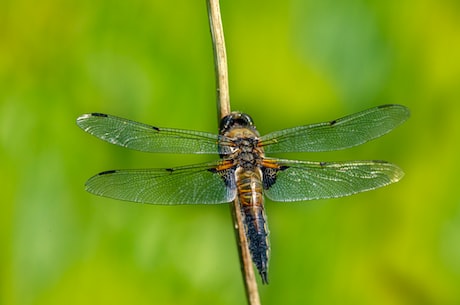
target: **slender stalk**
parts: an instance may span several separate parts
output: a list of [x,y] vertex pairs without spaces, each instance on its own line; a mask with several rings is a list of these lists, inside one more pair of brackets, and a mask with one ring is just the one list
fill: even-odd
[[207,0],[208,11],[214,54],[215,70],[216,78],[217,100],[218,116],[219,120],[230,113],[230,104],[228,80],[228,74],[227,59],[223,29],[220,11],[219,0]]
[[[230,113],[230,105],[228,79],[228,75],[227,60],[224,35],[220,11],[219,0],[207,0],[207,5],[212,39],[214,55],[216,79],[217,99],[218,116],[219,120]],[[245,234],[239,199],[237,197],[231,205],[232,216],[242,272],[248,304],[253,305],[260,305],[260,300],[256,281],[247,239]]]

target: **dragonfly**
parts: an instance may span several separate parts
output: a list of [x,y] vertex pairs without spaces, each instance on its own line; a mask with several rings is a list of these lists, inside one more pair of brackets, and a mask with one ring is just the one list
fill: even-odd
[[294,152],[315,152],[339,150],[359,145],[386,134],[407,120],[410,114],[409,109],[402,105],[385,104],[334,120],[275,131],[261,137],[251,117],[245,113],[233,112],[221,119],[218,134],[189,130],[157,127],[102,113],[88,113],[77,118],[77,125],[86,132],[109,143],[139,151],[155,153],[198,154],[215,154],[221,157],[213,162],[178,167],[145,169],[124,169],[104,171],[90,178],[85,185],[87,191],[96,195],[122,200],[141,203],[167,205],[194,204],[221,204],[238,200],[251,256],[264,284],[268,284],[268,264],[270,251],[267,220],[264,208],[264,195],[272,201],[290,202],[341,197],[375,189],[397,182],[403,177],[404,173],[397,165],[384,161],[373,160],[361,161],[326,162],[292,160],[266,157],[271,154]]

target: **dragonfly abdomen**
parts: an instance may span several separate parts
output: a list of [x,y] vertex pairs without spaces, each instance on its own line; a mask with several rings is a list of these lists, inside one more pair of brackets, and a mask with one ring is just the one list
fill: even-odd
[[269,253],[268,230],[264,208],[264,200],[262,190],[262,175],[261,171],[258,167],[248,170],[239,167],[236,172],[236,184],[243,218],[245,233],[248,240],[249,248],[253,261],[257,268],[262,278],[263,283],[268,283],[268,263]]

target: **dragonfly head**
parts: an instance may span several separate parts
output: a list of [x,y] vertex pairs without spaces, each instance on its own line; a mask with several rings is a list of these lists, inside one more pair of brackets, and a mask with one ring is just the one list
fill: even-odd
[[238,112],[231,112],[230,114],[222,118],[220,124],[220,132],[221,134],[225,133],[234,128],[255,128],[254,125],[252,118],[248,115],[244,113]]

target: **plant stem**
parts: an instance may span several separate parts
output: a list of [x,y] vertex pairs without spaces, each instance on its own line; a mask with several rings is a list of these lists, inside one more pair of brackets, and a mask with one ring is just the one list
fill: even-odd
[[230,104],[228,80],[228,74],[227,59],[223,29],[220,11],[219,0],[207,0],[208,13],[213,46],[216,80],[217,98],[218,118],[219,120],[230,113]]
[[[210,25],[213,46],[216,78],[217,102],[218,116],[219,120],[230,113],[230,105],[228,79],[227,59],[223,29],[220,11],[219,0],[207,0],[208,13]],[[260,305],[260,300],[250,253],[249,254],[248,242],[244,231],[244,227],[239,199],[237,197],[230,206],[232,211],[232,216],[242,272],[248,304],[251,305]]]

